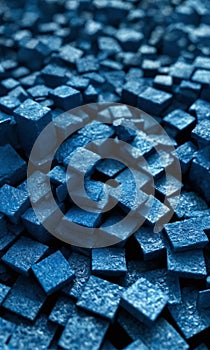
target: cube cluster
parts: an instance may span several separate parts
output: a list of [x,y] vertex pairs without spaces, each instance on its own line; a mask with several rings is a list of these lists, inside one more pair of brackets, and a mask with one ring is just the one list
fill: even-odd
[[[208,0],[140,0],[11,0],[0,3],[0,255],[0,349],[7,350],[185,350],[190,349],[205,350],[210,348],[210,180],[210,5]],[[69,232],[73,240],[71,245],[52,236],[43,225],[53,219],[54,227],[60,210],[64,214],[57,232],[62,236],[63,228],[72,223],[81,230]],[[42,144],[38,144],[38,153],[43,156],[38,165],[40,169],[27,176],[27,165],[35,140],[50,122],[53,126]],[[168,174],[179,159],[182,180],[174,173]],[[120,145],[123,158],[111,157],[114,146]],[[163,127],[169,137],[156,131],[156,125]],[[77,246],[82,234],[87,247]],[[56,149],[50,171],[48,165],[54,148]],[[156,124],[143,118],[149,112]],[[73,202],[73,198],[85,206],[89,206],[89,211]],[[33,205],[39,205],[39,216],[34,213]],[[109,199],[116,205],[106,211]],[[132,112],[130,106],[140,109],[142,113]],[[88,104],[88,111],[76,108]],[[51,192],[57,207],[49,200]],[[100,111],[93,103],[100,103]],[[92,233],[88,239],[86,228]],[[78,187],[82,179],[84,188]],[[106,140],[113,140],[110,147]],[[172,144],[173,152],[167,152]],[[128,221],[122,220],[131,214]],[[133,171],[127,165],[130,161]],[[102,239],[104,247],[98,244]]]

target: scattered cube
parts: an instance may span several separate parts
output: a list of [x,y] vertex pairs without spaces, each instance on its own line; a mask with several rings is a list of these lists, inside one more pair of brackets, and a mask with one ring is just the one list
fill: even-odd
[[166,130],[173,138],[182,138],[183,136],[187,137],[185,136],[191,131],[195,124],[195,118],[189,114],[181,110],[177,110],[177,109],[165,116],[163,120]]
[[103,341],[108,328],[108,322],[100,318],[97,318],[78,311],[78,312],[71,317],[67,323],[62,333],[58,343],[61,348],[67,350],[69,349],[74,350],[82,349],[87,350],[98,350]]
[[140,278],[123,293],[121,303],[124,308],[135,317],[140,321],[146,324],[151,325],[157,318],[162,311],[165,306],[166,306],[168,299],[167,295],[160,290],[157,286],[152,284],[144,278]]
[[194,153],[195,153],[197,149],[195,145],[190,141],[189,141],[185,143],[176,148],[176,150],[174,153],[175,156],[178,157],[183,175],[186,175],[190,167],[190,165],[194,157]]
[[59,289],[66,283],[72,279],[74,275],[74,272],[69,264],[64,257],[60,251],[57,251],[41,261],[33,265],[32,268],[34,274],[44,290],[48,295]]
[[173,251],[177,252],[180,251],[184,251],[194,249],[200,249],[205,247],[209,241],[208,242],[208,238],[205,233],[193,219],[190,219],[179,222],[181,221],[166,224],[165,226],[165,230],[167,237],[168,238],[173,249]]
[[133,317],[123,310],[124,311],[120,311],[118,321],[120,325],[126,332],[133,341],[135,341],[140,338],[146,346],[150,349],[156,349],[167,350],[170,348],[176,350],[185,350],[189,349],[189,345],[186,342],[171,324],[167,322],[164,318],[160,318],[154,323],[152,327],[149,327],[138,321]]
[[200,279],[205,278],[207,274],[206,265],[203,252],[201,249],[195,250],[190,250],[182,252],[178,252],[176,253],[171,250],[169,246],[167,246],[167,265],[168,271],[174,273],[179,276],[185,278],[189,278]]
[[38,317],[33,325],[24,323],[18,323],[18,324],[9,341],[9,349],[29,349],[30,347],[34,349],[44,349],[49,348],[52,340],[55,335],[57,328],[56,326],[49,322],[46,316],[43,315]]
[[6,184],[0,189],[0,212],[7,216],[10,221],[15,224],[19,223],[20,219],[20,216],[28,209],[29,205],[29,201],[28,194],[25,192]]
[[197,308],[197,304],[198,292],[197,290],[193,290],[189,288],[184,288],[182,291],[182,303],[178,305],[170,305],[169,308],[170,313],[177,325],[180,330],[184,335],[186,339],[190,339],[195,335],[199,334],[210,326],[210,317],[209,310],[205,311]]
[[122,248],[100,248],[96,249],[92,249],[92,265],[91,269],[92,271],[95,275],[108,276],[120,276],[126,274],[127,270],[125,256],[125,250]]
[[[51,118],[50,109],[47,107],[43,107],[37,102],[31,99],[27,99],[17,108],[16,108],[14,112],[15,114],[15,118],[17,125],[18,136],[21,147],[25,152],[29,153],[33,146],[35,141],[39,135],[46,125],[50,124]],[[53,135],[49,135],[45,145],[45,150],[51,151],[53,146],[55,147],[55,135],[51,134]],[[40,146],[43,148],[43,145]]]
[[72,318],[77,311],[76,306],[73,300],[66,296],[60,296],[58,300],[56,302],[49,316],[49,320],[59,325],[64,326],[65,326],[70,318]]
[[152,228],[150,227],[141,227],[136,231],[134,235],[135,239],[143,254],[144,260],[149,260],[157,258],[161,258],[164,254],[165,252],[165,247],[160,233],[154,233]]
[[192,77],[192,81],[196,82],[208,87],[210,84],[210,72],[209,70],[201,69],[197,69],[193,75]]
[[34,321],[45,301],[46,297],[40,286],[31,278],[19,276],[6,298],[3,304],[4,308],[12,312],[29,320]]
[[74,298],[78,299],[80,296],[83,290],[84,286],[88,280],[90,276],[91,266],[90,262],[90,258],[84,255],[73,252],[70,256],[68,260],[70,264],[75,272],[75,276],[72,283],[71,281],[69,286],[68,284],[63,288],[64,293]]
[[193,154],[195,158],[194,158],[191,165],[189,177],[191,182],[200,192],[207,202],[209,201],[210,195],[209,181],[210,177],[210,147],[208,146]]
[[25,162],[12,147],[10,144],[0,147],[0,186],[1,186],[6,183],[11,185],[15,185],[22,180],[23,180],[26,175],[26,164]]
[[81,104],[81,95],[79,91],[69,86],[65,85],[62,85],[55,88],[55,89],[49,92],[49,95],[53,100],[56,106],[65,110],[68,110],[77,107]]
[[48,249],[48,247],[44,245],[29,238],[23,236],[18,239],[6,253],[2,258],[2,261],[16,271],[24,275],[28,276],[32,265],[36,263],[39,259],[41,259]]
[[192,138],[196,140],[199,146],[200,145],[202,147],[208,146],[210,141],[210,121],[209,119],[205,119],[201,121],[200,121],[192,131]]
[[169,105],[172,100],[172,95],[163,91],[152,88],[153,87],[149,87],[141,93],[138,97],[138,107],[142,109],[144,111],[153,115],[161,115],[161,114]]
[[120,300],[123,290],[123,288],[117,285],[99,278],[94,276],[90,276],[90,277],[84,288],[84,289],[77,303],[77,306],[83,309],[91,312],[97,315],[99,315],[109,320],[113,321],[116,313],[119,306]]

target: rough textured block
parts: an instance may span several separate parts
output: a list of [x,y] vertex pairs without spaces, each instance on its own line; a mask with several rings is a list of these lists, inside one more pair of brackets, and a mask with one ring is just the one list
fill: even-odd
[[169,310],[178,327],[184,335],[186,339],[189,339],[206,329],[210,326],[210,315],[209,310],[205,311],[197,308],[197,303],[198,291],[188,288],[184,288],[182,291],[182,303],[178,305],[170,305]]
[[0,184],[1,186],[6,183],[11,185],[15,185],[22,180],[26,175],[26,164],[25,162],[12,147],[10,144],[0,147]]
[[20,216],[28,209],[29,205],[29,201],[28,194],[9,185],[5,184],[0,190],[0,212],[1,212],[8,217],[8,218],[12,223],[16,224],[20,221]]
[[75,276],[73,280],[73,281],[66,285],[63,290],[65,294],[66,294],[74,298],[78,299],[80,296],[84,287],[90,276],[90,272],[91,268],[90,258],[84,255],[73,252],[70,256],[68,260],[70,264],[75,272]]
[[204,147],[209,145],[210,139],[210,120],[206,119],[201,121],[200,121],[192,131],[192,138],[194,138],[201,147]]
[[93,172],[93,168],[101,158],[99,155],[93,152],[81,147],[79,147],[74,151],[72,152],[70,158],[68,166],[70,167],[71,172],[75,173],[76,174],[89,175]]
[[120,300],[123,290],[123,288],[117,285],[101,279],[95,276],[91,276],[86,284],[82,293],[77,303],[77,306],[83,308],[81,309],[87,310],[97,315],[99,315],[109,320],[114,320],[115,315],[119,306]]
[[92,265],[91,269],[93,273],[97,275],[108,276],[118,276],[123,275],[125,274],[127,270],[125,256],[125,250],[120,248],[102,248],[100,249],[93,249],[92,252]]
[[209,110],[210,106],[210,103],[201,99],[197,99],[191,106],[190,105],[189,112],[196,116],[196,117],[199,122],[204,119],[208,118],[209,114],[210,114]]
[[73,278],[74,274],[73,270],[60,251],[56,251],[58,252],[52,254],[43,260],[39,262],[32,266],[33,273],[34,273],[37,279],[46,293],[49,294],[59,289],[66,283]]
[[30,239],[22,236],[12,246],[2,258],[3,261],[9,266],[13,269],[20,273],[24,275],[29,275],[29,272],[32,265],[36,263],[39,259],[41,259],[48,249],[48,247],[40,243]]
[[172,99],[172,95],[168,93],[155,89],[149,86],[146,90],[141,93],[138,97],[138,107],[142,109],[144,111],[148,113],[150,113],[154,115],[160,115],[163,111],[170,103]]
[[59,345],[62,349],[66,349],[66,350],[70,349],[75,350],[81,349],[82,350],[98,350],[103,341],[108,328],[108,322],[99,318],[96,318],[92,316],[87,315],[81,312],[77,312],[72,318],[70,318],[59,340]]
[[[46,107],[42,107],[39,103],[34,101],[31,99],[27,99],[14,111],[15,115],[15,119],[17,124],[18,135],[21,147],[27,152],[30,152],[35,140],[46,125],[51,122],[51,118],[50,109]],[[55,136],[52,134],[50,140]],[[47,142],[45,146],[47,149]]]
[[182,182],[181,182],[175,177],[169,174],[167,176],[163,176],[155,182],[155,189],[162,201],[166,197],[173,196],[177,194],[181,189],[183,186]]
[[84,137],[88,137],[91,141],[100,139],[111,138],[114,134],[114,129],[110,126],[99,122],[94,120],[86,125],[85,127],[81,128],[78,132],[78,134],[83,136]]
[[144,278],[140,278],[131,286],[123,293],[121,303],[123,307],[135,317],[142,322],[149,325],[153,323],[157,318],[165,306],[168,300],[167,295],[160,290],[157,286],[152,284]]
[[167,248],[167,266],[168,270],[176,274],[181,277],[185,278],[189,278],[200,279],[204,278],[207,274],[206,266],[204,257],[203,252],[202,250],[191,250],[183,252],[174,253],[168,246]]
[[142,227],[136,231],[134,235],[136,241],[139,246],[140,247],[143,254],[144,260],[149,260],[157,258],[161,258],[164,255],[165,251],[165,247],[160,233],[154,233],[151,227]]
[[172,274],[165,269],[154,269],[150,271],[141,272],[138,277],[142,277],[146,279],[151,283],[157,285],[157,287],[161,289],[163,293],[167,295],[168,297],[168,304],[179,304],[181,301],[181,291],[180,287],[179,278],[176,276]]
[[[32,208],[29,208],[29,209],[25,211],[25,213],[21,216],[23,224],[27,231],[31,236],[37,240],[42,243],[48,243],[52,240],[52,235],[47,231],[46,230],[39,221],[35,213]],[[45,218],[46,220],[51,216],[55,214],[55,212],[50,209],[48,205],[47,206],[43,205],[41,208],[42,216],[44,222]]]
[[179,219],[180,219],[191,216],[191,215],[194,211],[207,209],[208,207],[206,203],[200,196],[196,195],[196,193],[183,191],[179,196],[178,198],[176,197],[169,199],[169,203],[174,204],[172,203],[177,203],[177,205],[174,210],[175,213]]
[[163,75],[156,75],[156,76],[153,83],[154,88],[158,89],[163,90],[170,93],[172,90],[173,84],[173,80],[171,76]]
[[76,107],[80,105],[81,103],[81,95],[79,91],[69,86],[65,85],[62,85],[57,87],[52,91],[50,91],[49,95],[53,100],[56,106],[65,110],[71,109]]
[[174,138],[186,136],[186,134],[190,132],[194,126],[196,121],[194,117],[187,113],[181,110],[174,110],[174,111],[164,117],[163,121],[166,129],[170,135]]
[[209,186],[210,174],[210,147],[208,146],[207,146],[194,154],[195,157],[191,165],[190,172],[190,180],[193,185],[199,190],[202,195],[206,200],[208,203],[210,196],[210,190]]
[[118,173],[122,171],[125,167],[125,165],[118,161],[114,159],[107,159],[100,161],[96,166],[96,170],[102,175],[104,175],[110,178],[117,176]]
[[189,141],[185,143],[176,148],[176,150],[174,153],[177,158],[178,156],[179,161],[181,166],[182,174],[185,175],[189,169],[191,163],[193,159],[195,153],[197,149],[195,145],[190,141]]
[[193,75],[192,77],[192,81],[199,83],[205,86],[209,86],[210,84],[210,72],[208,70],[202,69],[197,69]]
[[191,219],[178,222],[170,223],[165,225],[165,231],[174,251],[176,252],[181,251],[186,251],[186,250],[203,248],[207,245],[208,241],[209,243],[208,238],[204,232],[199,226],[200,225],[194,221],[196,220]]
[[97,59],[91,56],[87,57],[86,57],[78,59],[76,63],[78,73],[82,74],[85,73],[96,71],[98,71],[99,67],[99,64]]
[[101,212],[89,212],[74,206],[66,213],[66,220],[86,227],[96,227],[100,225],[102,215]]
[[40,286],[31,278],[19,277],[11,289],[5,300],[3,304],[4,308],[14,313],[32,321],[34,321],[45,301],[46,297]]
[[45,316],[40,316],[36,321],[34,325],[22,323],[18,324],[9,341],[9,349],[22,349],[29,350],[31,347],[35,350],[50,348],[50,344],[54,336],[57,329],[55,325],[50,324]]
[[41,74],[41,75],[43,79],[47,86],[54,87],[61,85],[61,84],[65,84],[68,79],[66,75],[66,69],[55,64],[49,64],[42,69]]
[[64,326],[67,324],[68,320],[74,316],[77,312],[75,302],[68,297],[64,296],[60,296],[58,300],[56,302],[49,316],[49,320],[59,325]]
[[186,342],[176,330],[172,325],[162,318],[158,319],[152,327],[148,327],[138,321],[124,310],[120,312],[118,320],[119,323],[134,342],[138,339],[141,339],[146,346],[150,349],[160,349],[167,350],[171,348],[175,350],[185,350],[189,349],[189,345]]
[[31,176],[27,178],[27,185],[29,189],[30,197],[30,201],[34,203],[38,203],[40,201],[46,196],[47,196],[50,190],[50,189],[47,183],[47,175],[39,171],[34,171]]

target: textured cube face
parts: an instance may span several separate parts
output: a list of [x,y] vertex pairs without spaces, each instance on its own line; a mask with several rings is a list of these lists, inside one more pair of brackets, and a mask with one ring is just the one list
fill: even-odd
[[210,349],[210,275],[210,185],[210,48],[210,12],[209,1],[181,0],[32,0],[0,1],[0,327],[0,350],[117,350],[165,350]]

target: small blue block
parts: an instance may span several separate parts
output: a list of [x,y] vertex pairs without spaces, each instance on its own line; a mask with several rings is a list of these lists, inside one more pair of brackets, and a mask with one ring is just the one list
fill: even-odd
[[192,219],[187,219],[189,220],[180,221],[166,224],[164,228],[167,236],[174,251],[176,252],[180,251],[184,251],[194,249],[204,248],[207,245],[208,241],[209,243],[208,238],[202,229],[201,227],[200,229],[199,223],[197,223]]
[[125,168],[125,165],[118,161],[114,159],[107,159],[100,161],[96,166],[96,170],[101,174],[106,176],[110,178],[114,177]]
[[116,313],[119,306],[120,300],[123,290],[123,288],[117,285],[107,281],[94,276],[90,276],[90,277],[84,288],[84,289],[77,303],[77,306],[83,309],[105,318],[113,321]]
[[150,325],[155,321],[166,305],[168,300],[168,296],[159,288],[155,284],[151,284],[149,281],[144,278],[140,278],[123,293],[121,303],[123,307],[130,313],[140,321],[148,325]]
[[101,276],[120,276],[126,274],[127,271],[125,255],[125,250],[122,248],[104,248],[98,249],[100,248],[96,249],[92,249],[92,264],[91,269],[93,274]]
[[21,236],[6,253],[2,258],[2,261],[12,268],[14,270],[24,275],[29,275],[29,272],[32,265],[36,263],[39,259],[41,259],[48,249],[48,247],[44,245],[29,238]]
[[168,303],[169,305],[173,304],[177,304],[181,303],[181,291],[180,287],[179,278],[178,276],[172,274],[165,269],[151,269],[153,270],[146,271],[139,274],[139,278],[140,277],[146,278],[149,282],[158,286],[162,291],[164,293],[168,296]]
[[133,317],[126,312],[127,311],[121,310],[118,319],[118,324],[122,327],[133,341],[138,341],[136,340],[141,339],[146,346],[150,349],[162,349],[166,350],[170,349],[177,350],[188,350],[189,346],[182,336],[178,333],[174,327],[163,318],[159,318],[151,327],[149,327],[138,321]]
[[51,344],[52,340],[55,335],[57,328],[58,327],[49,322],[46,316],[42,315],[36,319],[35,324],[27,323],[23,322],[18,324],[9,341],[9,349],[28,349],[33,348],[33,350],[47,349],[51,348]]
[[58,66],[59,65],[53,64],[49,64],[44,67],[41,72],[41,76],[43,79],[46,85],[52,87],[56,87],[62,84],[65,84],[68,79],[66,74],[67,72],[66,68]]
[[192,77],[192,81],[196,82],[208,87],[210,84],[210,72],[209,70],[201,69],[197,69],[193,75]]
[[56,302],[49,316],[49,320],[59,325],[64,326],[66,325],[69,319],[73,317],[73,316],[77,311],[75,303],[73,300],[66,296],[60,296],[58,300]]
[[169,203],[173,204],[174,202],[177,206],[173,209],[175,213],[179,220],[180,219],[185,218],[191,216],[194,211],[198,211],[208,209],[208,207],[205,201],[199,196],[195,193],[194,192],[190,192],[182,191],[182,192],[177,198],[176,196],[173,198],[169,199]]
[[59,289],[66,283],[72,279],[74,275],[74,272],[69,264],[59,250],[51,255],[39,262],[32,266],[33,273],[34,273],[37,279],[46,293],[50,294]]
[[34,321],[45,301],[46,297],[40,286],[31,278],[19,276],[6,298],[3,304],[4,308],[14,313],[32,321]]
[[201,249],[195,250],[189,250],[187,251],[174,253],[170,248],[171,247],[167,246],[167,265],[168,271],[172,272],[170,273],[175,273],[176,275],[184,278],[188,278],[201,279],[206,277],[207,273],[205,260],[203,252]]
[[[23,215],[21,217],[23,224],[28,233],[36,240],[42,243],[48,243],[52,240],[52,236],[44,227],[39,221],[33,209],[29,207],[29,209],[25,211]],[[49,212],[49,208],[43,208],[42,214],[47,220],[52,214],[53,216],[53,211]]]
[[92,227],[98,227],[101,221],[102,215],[100,212],[89,212],[75,206],[74,205],[66,214],[66,220],[68,220],[77,224],[80,225],[91,228]]
[[83,136],[89,138],[91,141],[100,139],[111,138],[114,134],[114,129],[110,126],[99,122],[94,120],[86,125],[85,127],[81,128],[78,132],[78,134]]
[[173,138],[182,137],[184,136],[192,130],[194,126],[196,121],[194,117],[187,113],[181,110],[177,109],[175,110],[164,117],[163,120],[166,130]]
[[75,272],[75,276],[73,280],[73,282],[71,282],[64,287],[63,292],[68,295],[76,299],[78,299],[80,296],[84,287],[90,276],[91,266],[90,262],[90,258],[84,255],[73,252],[70,256],[68,260],[70,264]]
[[174,153],[175,156],[179,159],[182,172],[183,175],[185,175],[188,171],[190,167],[191,161],[193,160],[194,154],[195,153],[197,149],[195,145],[191,142],[189,141],[185,143],[176,148],[176,150]]
[[138,107],[144,111],[153,115],[157,115],[158,116],[168,107],[172,100],[172,95],[163,91],[155,89],[151,87],[149,87],[141,93],[138,97]]
[[[45,126],[49,124],[51,120],[51,115],[49,107],[43,107],[37,102],[31,99],[27,99],[14,111],[15,115],[15,119],[17,124],[17,130],[20,144],[23,150],[29,153],[33,146],[34,142],[41,132]],[[54,135],[50,136],[53,137]]]
[[208,118],[208,117],[210,114],[209,109],[210,111],[210,103],[201,99],[198,99],[190,106],[189,111],[191,113],[197,118],[198,122],[199,122],[204,119]]
[[61,348],[67,350],[69,349],[74,350],[82,349],[89,350],[95,350],[99,349],[103,341],[109,325],[109,323],[103,319],[94,317],[79,311],[71,317],[65,327],[62,333],[58,343]]
[[79,91],[69,86],[65,85],[62,85],[55,88],[55,89],[49,92],[49,95],[53,100],[56,106],[65,110],[71,109],[77,107],[81,104],[82,100],[81,99],[81,95]]
[[29,201],[28,194],[11,186],[7,184],[0,188],[0,212],[7,216],[12,223],[17,224],[20,220],[20,216],[28,209],[29,205]]
[[164,255],[165,251],[165,247],[160,233],[154,233],[151,227],[141,227],[135,232],[134,236],[137,243],[141,249],[145,261],[157,258],[161,258]]
[[195,139],[198,144],[201,148],[209,145],[210,141],[210,121],[209,119],[205,119],[201,121],[200,121],[192,131],[192,138]]
[[0,147],[0,185],[2,185],[6,183],[11,185],[15,185],[19,182],[23,180],[26,175],[26,164],[25,162],[12,147],[10,144]]
[[85,73],[96,71],[98,71],[99,67],[99,64],[97,59],[91,56],[87,56],[82,58],[81,58],[77,60],[76,64],[78,73],[82,74]]
[[197,308],[198,291],[190,288],[184,288],[182,291],[182,303],[178,305],[170,305],[169,308],[170,313],[177,325],[180,330],[184,335],[186,339],[190,339],[194,336],[199,334],[210,326],[210,322],[209,311],[208,313],[203,310]]

